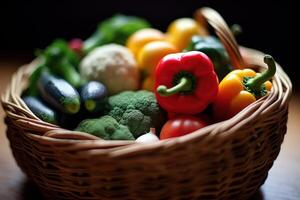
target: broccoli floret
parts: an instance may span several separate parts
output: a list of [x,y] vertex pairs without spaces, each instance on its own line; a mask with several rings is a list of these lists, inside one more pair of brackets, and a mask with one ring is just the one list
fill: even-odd
[[96,119],[88,119],[81,122],[75,130],[75,131],[79,131],[88,133],[96,136],[105,140],[133,140],[135,139],[129,130],[128,127],[120,124],[112,117],[106,115]]
[[156,100],[154,93],[143,90],[138,91],[126,91],[113,96],[109,97],[108,103],[107,114],[111,116],[117,120],[121,124],[128,126],[130,131],[134,136],[136,138],[145,133],[149,132],[150,128],[153,127],[158,131],[160,130],[162,126],[165,121],[165,114],[159,106]]

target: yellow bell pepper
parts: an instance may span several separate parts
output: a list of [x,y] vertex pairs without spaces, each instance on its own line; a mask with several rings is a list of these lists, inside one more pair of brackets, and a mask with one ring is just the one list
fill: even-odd
[[144,28],[146,29],[142,29],[136,32],[132,35],[129,38],[126,43],[127,49],[128,47],[137,59],[137,57],[139,52],[142,47],[148,43],[154,41],[159,41],[164,40],[166,39],[165,34],[160,31],[156,29],[150,28]]
[[207,32],[205,28],[200,26],[194,19],[190,18],[181,18],[172,22],[169,26],[166,33],[167,35],[167,40],[173,44],[177,47],[179,51],[181,51],[186,48],[191,40],[192,36],[197,35],[207,35]]
[[175,46],[170,43],[166,41],[154,41],[145,45],[139,52],[137,61],[140,68],[141,69],[149,74],[153,74],[154,71],[156,66],[161,59],[165,56],[172,53],[176,53],[179,51],[178,50]]
[[259,98],[269,93],[272,87],[272,83],[268,80],[272,78],[276,71],[276,67],[274,59],[271,56],[267,55],[264,58],[264,62],[268,65],[268,69],[262,73],[257,73],[251,69],[235,70],[231,72],[220,82],[219,87],[218,94],[213,104],[213,111],[215,119],[219,121],[228,119],[232,117],[246,107],[257,100]]
[[156,66],[163,57],[169,54],[178,52],[178,50],[175,46],[170,43],[166,41],[152,41],[154,42],[150,42],[143,46],[143,48],[139,51],[138,56],[137,62],[140,69],[145,72],[148,76],[145,79],[142,84],[142,88],[151,91],[155,90],[154,89],[154,73]]

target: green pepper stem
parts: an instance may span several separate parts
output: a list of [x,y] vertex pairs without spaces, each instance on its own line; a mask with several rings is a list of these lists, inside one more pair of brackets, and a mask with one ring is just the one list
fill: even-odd
[[264,60],[264,62],[268,65],[268,69],[266,70],[262,73],[258,75],[253,78],[250,78],[247,82],[247,86],[252,90],[256,92],[259,92],[261,89],[262,84],[273,77],[275,75],[276,71],[276,65],[274,60],[272,56],[268,55],[265,55]]
[[186,77],[182,77],[177,85],[173,86],[173,87],[168,89],[165,85],[162,85],[158,86],[157,91],[161,96],[170,96],[176,94],[180,92],[185,92],[190,91],[192,87],[192,83],[191,79],[190,79]]

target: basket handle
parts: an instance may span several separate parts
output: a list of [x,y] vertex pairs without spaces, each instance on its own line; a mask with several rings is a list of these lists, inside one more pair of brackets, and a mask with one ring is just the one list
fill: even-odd
[[224,46],[231,60],[231,63],[235,69],[242,69],[246,66],[244,61],[239,50],[239,47],[232,33],[232,32],[225,21],[218,12],[211,8],[207,7],[202,7],[204,8],[197,9],[195,12],[194,16],[197,22],[201,24],[203,27],[207,27],[207,23],[208,24],[213,27],[216,34],[217,35]]

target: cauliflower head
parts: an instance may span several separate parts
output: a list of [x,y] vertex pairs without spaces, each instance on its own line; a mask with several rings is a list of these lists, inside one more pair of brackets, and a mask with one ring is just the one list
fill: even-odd
[[131,52],[125,47],[120,45],[114,44],[109,44],[96,48],[92,51],[85,57],[83,59],[80,64],[80,72],[81,76],[89,80],[93,80],[98,81],[104,84],[107,88],[110,95],[118,93],[122,91],[129,90],[136,90],[139,85],[139,80],[140,76],[136,61],[133,56]]

